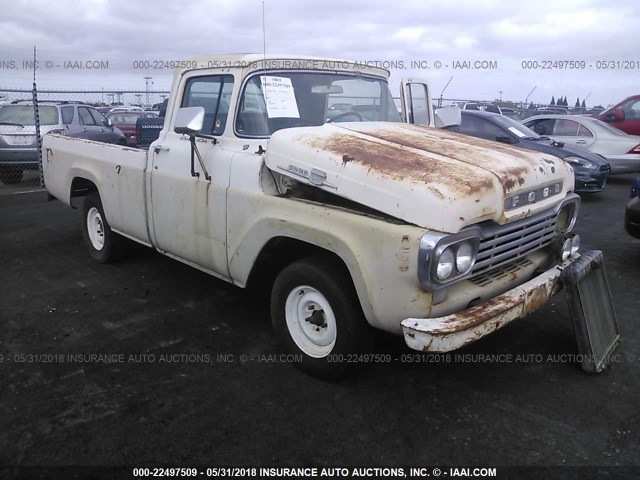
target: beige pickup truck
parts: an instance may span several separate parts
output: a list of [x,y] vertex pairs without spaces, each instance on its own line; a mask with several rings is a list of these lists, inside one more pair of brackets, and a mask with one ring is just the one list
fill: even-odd
[[83,234],[89,254],[99,262],[116,260],[124,236],[242,288],[257,281],[271,292],[271,315],[275,332],[285,351],[301,356],[300,367],[317,376],[336,377],[347,373],[354,364],[343,360],[350,354],[371,352],[374,328],[404,336],[408,347],[422,351],[448,352],[464,346],[543,306],[559,288],[559,272],[578,257],[579,237],[572,233],[579,207],[571,168],[558,158],[436,129],[455,122],[460,113],[454,109],[434,112],[427,84],[415,78],[401,81],[401,115],[388,88],[388,71],[348,61],[317,58],[242,55],[195,58],[175,73],[163,131],[147,151],[48,134],[42,143],[45,184],[51,195],[83,211]]

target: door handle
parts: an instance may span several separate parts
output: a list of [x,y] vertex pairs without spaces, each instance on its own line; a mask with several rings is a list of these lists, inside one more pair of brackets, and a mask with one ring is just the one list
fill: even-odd
[[585,144],[588,142],[585,140],[577,140],[576,143],[579,144]]
[[83,128],[83,130],[82,131],[86,133],[87,131],[88,133],[88,129],[87,128]]
[[163,151],[170,151],[170,147],[166,147],[161,145],[158,145],[153,147],[156,152]]

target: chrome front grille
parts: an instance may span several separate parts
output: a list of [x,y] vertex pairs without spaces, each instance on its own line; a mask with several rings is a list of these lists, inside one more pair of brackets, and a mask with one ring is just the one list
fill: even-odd
[[481,227],[481,239],[478,253],[471,275],[475,276],[509,263],[534,251],[551,244],[558,234],[555,224],[558,212],[553,211],[540,214],[505,225],[493,225]]

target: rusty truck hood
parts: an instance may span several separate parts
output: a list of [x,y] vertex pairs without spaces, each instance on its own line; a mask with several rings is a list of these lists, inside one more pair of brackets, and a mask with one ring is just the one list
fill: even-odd
[[[269,143],[265,161],[270,169],[421,227],[448,232],[457,232],[464,226],[490,219],[502,224],[543,211],[558,203],[574,187],[573,170],[557,157],[433,128],[396,123],[363,122],[356,123],[326,124],[322,126],[285,129],[274,133]],[[524,193],[563,181],[562,190],[526,206],[505,211],[505,200],[514,195]]]

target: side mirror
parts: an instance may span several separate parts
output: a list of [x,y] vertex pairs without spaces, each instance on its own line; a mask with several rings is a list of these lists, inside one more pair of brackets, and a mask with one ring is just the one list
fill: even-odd
[[444,128],[459,125],[461,124],[461,112],[460,107],[454,106],[452,107],[448,107],[437,109],[435,112],[435,126],[438,128]]
[[511,144],[513,143],[512,140],[509,136],[497,136],[495,139],[496,141],[507,144]]
[[620,107],[619,107],[615,109],[613,113],[613,119],[616,121],[623,121],[625,118],[625,114],[622,108]]
[[103,121],[104,125],[110,128],[114,127],[113,126],[113,123],[110,118],[109,120],[107,117],[107,119]]
[[202,131],[204,121],[205,111],[203,107],[183,107],[178,110],[175,121],[174,130],[175,133],[192,136],[196,135]]

